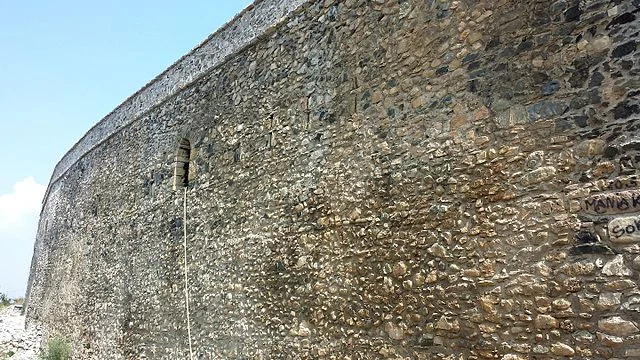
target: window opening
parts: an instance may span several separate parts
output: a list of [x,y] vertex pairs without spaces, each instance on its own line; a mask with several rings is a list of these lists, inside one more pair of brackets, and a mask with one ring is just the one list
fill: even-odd
[[266,144],[267,148],[270,148],[274,147],[274,135],[273,131],[270,131],[267,135],[267,139]]
[[236,163],[241,161],[242,151],[241,145],[239,144],[234,151],[234,162],[236,162]]
[[179,145],[175,160],[174,171],[174,190],[180,188],[188,187],[189,183],[190,164],[191,152],[191,145],[188,139],[182,139]]

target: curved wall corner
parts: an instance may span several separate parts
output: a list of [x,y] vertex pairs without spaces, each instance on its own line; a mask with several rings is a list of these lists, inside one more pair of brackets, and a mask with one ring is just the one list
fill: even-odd
[[285,19],[307,0],[257,0],[196,47],[130,97],[95,125],[66,153],[56,166],[49,183],[54,183],[68,171],[82,156],[114,134],[120,131],[144,113],[183,89],[213,68],[221,64],[230,56],[242,50]]

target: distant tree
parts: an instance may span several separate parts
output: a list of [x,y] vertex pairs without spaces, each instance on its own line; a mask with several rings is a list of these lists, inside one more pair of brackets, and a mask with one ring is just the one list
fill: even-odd
[[9,305],[10,304],[10,300],[6,294],[2,293],[0,293],[0,307],[5,307]]

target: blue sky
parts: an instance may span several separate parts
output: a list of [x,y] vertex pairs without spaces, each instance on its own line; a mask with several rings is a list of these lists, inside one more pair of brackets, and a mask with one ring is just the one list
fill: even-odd
[[248,0],[216,1],[113,0],[109,1],[63,0],[0,0],[0,155],[4,162],[0,174],[0,291],[14,297],[22,296],[25,291],[42,195],[57,161],[92,125],[252,2]]

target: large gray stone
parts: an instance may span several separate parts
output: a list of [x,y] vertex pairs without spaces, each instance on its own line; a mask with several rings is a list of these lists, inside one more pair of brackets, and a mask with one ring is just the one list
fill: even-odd
[[627,217],[617,218],[610,221],[608,225],[609,235],[612,242],[617,243],[634,243],[640,241],[640,216],[633,216],[631,217]]
[[615,258],[606,263],[602,269],[602,274],[610,276],[616,276],[620,277],[627,276],[631,276],[632,272],[625,264],[623,255],[617,255]]

